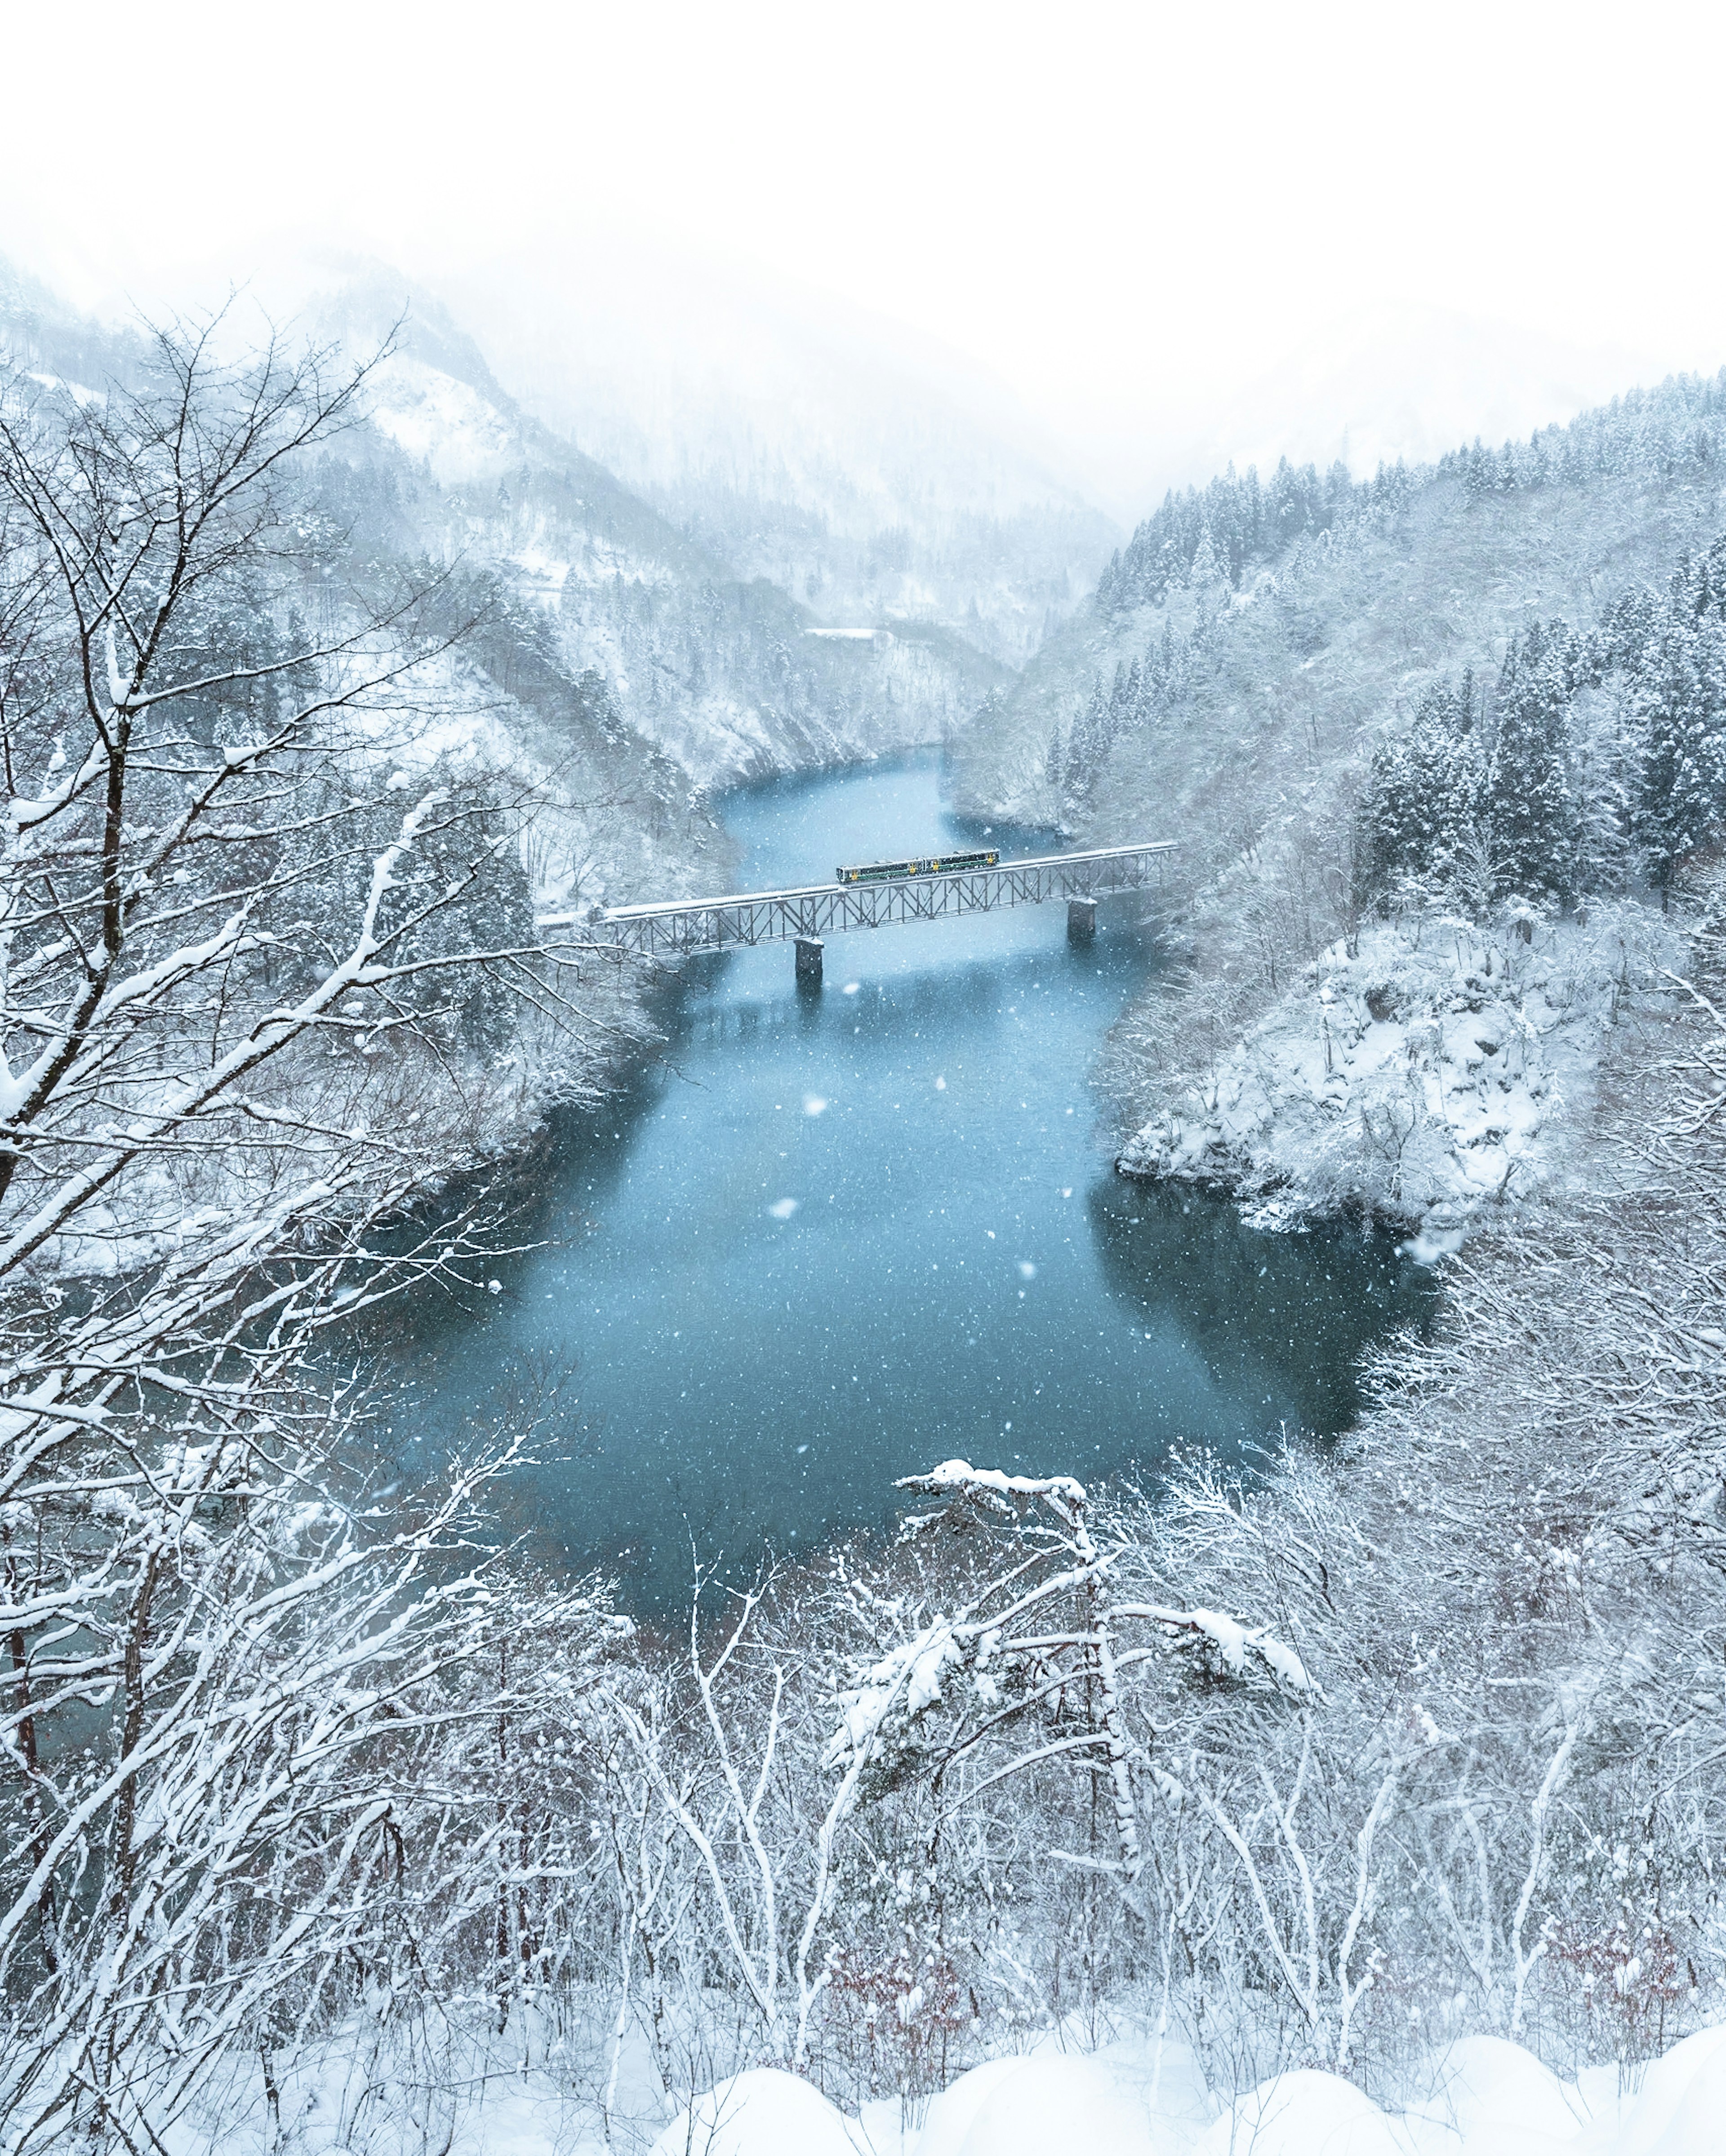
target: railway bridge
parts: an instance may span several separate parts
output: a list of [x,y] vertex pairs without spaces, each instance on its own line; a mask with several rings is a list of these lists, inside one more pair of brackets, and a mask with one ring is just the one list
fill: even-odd
[[614,947],[620,952],[665,957],[788,941],[796,946],[796,978],[802,987],[819,987],[824,938],[830,935],[909,922],[933,921],[1010,906],[1066,900],[1070,938],[1086,941],[1095,933],[1097,901],[1103,896],[1153,887],[1175,841],[1162,841],[895,876],[880,880],[824,884],[696,901],[681,901],[544,915],[537,921],[541,931],[579,927],[584,941]]

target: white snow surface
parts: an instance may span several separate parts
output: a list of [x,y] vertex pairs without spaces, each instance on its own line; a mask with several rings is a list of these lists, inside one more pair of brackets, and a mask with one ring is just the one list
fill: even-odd
[[1519,2045],[1488,2036],[1462,2040],[1431,2056],[1396,2100],[1378,2103],[1340,2075],[1307,2069],[1270,2078],[1226,2107],[1213,2101],[1191,2052],[1174,2042],[1123,2041],[1083,2056],[1046,2049],[975,2067],[927,2103],[920,2119],[895,2102],[869,2103],[853,2118],[790,2073],[758,2068],[722,2083],[669,2124],[652,2156],[1718,2156],[1726,2143],[1726,2025],[1691,2035],[1642,2072],[1594,2067],[1567,2083]]
[[1369,2096],[1341,2075],[1305,2068],[1271,2076],[1231,2102],[1212,2090],[1190,2049],[1143,2027],[1093,2050],[1081,2049],[1071,2028],[968,2070],[932,2098],[873,2100],[849,2112],[799,2075],[763,2066],[730,2075],[681,2107],[664,2098],[645,2042],[633,2032],[624,2041],[609,2127],[593,2092],[573,2082],[560,2041],[542,2030],[532,2066],[489,2030],[460,2053],[467,2071],[439,2093],[393,2076],[374,2037],[357,2022],[323,2052],[279,2071],[279,2123],[271,2118],[254,2057],[234,2058],[231,2074],[213,2076],[206,2107],[168,2128],[157,2145],[172,2156],[408,2156],[435,2145],[454,2156],[1719,2156],[1726,2140],[1726,2022],[1687,2036],[1650,2065],[1590,2065],[1567,2081],[1516,2042],[1479,2035],[1448,2042],[1415,2061],[1400,2088]]
[[1614,1025],[1679,963],[1679,937],[1657,911],[1626,903],[1598,906],[1584,919],[1560,921],[1508,919],[1492,928],[1449,917],[1406,918],[1364,927],[1352,955],[1343,941],[1331,946],[1194,1087],[1167,1101],[1131,1138],[1118,1163],[1126,1173],[1222,1185],[1240,1195],[1256,1224],[1277,1229],[1348,1205],[1414,1229],[1423,1256],[1451,1248],[1482,1209],[1527,1196],[1561,1171],[1594,1094],[1601,1056]]
[[426,464],[440,485],[461,485],[496,473],[523,459],[521,431],[490,400],[470,386],[410,355],[396,353],[373,371],[370,412],[373,424],[410,456]]

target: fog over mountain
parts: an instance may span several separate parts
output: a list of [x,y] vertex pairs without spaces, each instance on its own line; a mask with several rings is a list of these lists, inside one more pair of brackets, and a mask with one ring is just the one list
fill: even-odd
[[1480,439],[1494,446],[1559,423],[1636,384],[1651,385],[1670,371],[1670,363],[1631,341],[1584,342],[1513,321],[1406,302],[1380,301],[1343,308],[1330,321],[1284,345],[1264,368],[1231,387],[1226,381],[1196,382],[1165,418],[1166,439],[1159,444],[1148,428],[1134,446],[1143,485],[1201,484],[1233,463],[1241,471],[1255,464],[1267,476],[1280,457],[1325,467],[1341,460],[1356,480],[1370,478],[1380,464],[1432,462],[1461,443]]
[[1067,458],[998,377],[939,342],[810,288],[647,249],[589,244],[496,257],[430,280],[475,332],[502,381],[528,406],[645,494],[682,527],[719,547],[742,574],[766,576],[835,625],[860,626],[890,614],[939,619],[1016,663],[1072,603],[1115,542],[1117,526],[1087,500]]
[[816,571],[812,603],[842,603],[854,587],[824,576],[810,538],[822,526],[836,546],[887,533],[922,549],[986,523],[1050,562],[1063,547],[1075,567],[1087,563],[1106,521],[1134,523],[1169,486],[1203,481],[1229,465],[1343,461],[1361,479],[1383,463],[1431,461],[1461,440],[1516,439],[1667,371],[1657,355],[1626,342],[1584,342],[1510,321],[1408,303],[1357,304],[1303,335],[1271,334],[1248,344],[1232,368],[1180,374],[1179,357],[1159,351],[1133,424],[1104,435],[1078,378],[1063,425],[1040,417],[1000,375],[953,349],[821,290],[818,264],[807,284],[772,280],[749,265],[705,264],[644,245],[609,247],[593,240],[504,256],[428,279],[476,334],[501,378],[530,407],[675,515],[723,528],[789,589],[794,559]]
[[[459,331],[513,402],[610,471],[742,578],[766,578],[827,627],[869,629],[896,618],[942,624],[997,659],[1019,666],[1088,589],[1108,554],[1169,486],[1201,482],[1230,465],[1270,472],[1281,455],[1369,478],[1380,463],[1428,461],[1462,440],[1515,439],[1665,372],[1655,353],[1429,305],[1384,300],[1345,306],[1318,328],[1267,328],[1220,367],[1174,333],[1147,354],[1143,398],[1123,426],[1118,389],[1093,412],[1079,378],[1061,423],[1036,414],[1005,377],[954,347],[824,290],[820,263],[801,281],[746,261],[705,259],[656,241],[573,232],[445,262],[429,252],[414,272],[302,234],[182,274],[172,301],[218,305],[239,287],[241,318],[313,324],[352,312],[356,292],[380,295]],[[149,288],[107,284],[94,292],[97,316],[116,321],[152,303]]]

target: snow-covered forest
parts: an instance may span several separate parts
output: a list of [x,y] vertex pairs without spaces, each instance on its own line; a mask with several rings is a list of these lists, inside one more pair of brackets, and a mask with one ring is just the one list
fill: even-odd
[[1381,469],[1370,481],[1282,465],[1266,484],[1252,471],[1169,497],[1104,572],[1093,608],[1056,633],[957,754],[962,793],[984,808],[1047,815],[1085,839],[1177,835],[1183,996],[1157,989],[1122,1021],[1113,1059],[1129,1163],[1235,1187],[1287,1214],[1350,1204],[1447,1232],[1478,1207],[1563,1175],[1588,1109],[1607,1025],[1671,991],[1673,881],[1718,839],[1726,690],[1721,678],[1719,382],[1679,378],[1494,452],[1477,444],[1421,469]]
[[[0,922],[0,2149],[820,2151],[1000,2156],[1079,2129],[1097,2150],[1379,2148],[1689,2150],[1723,2085],[1726,1248],[1726,569],[1717,383],[1678,381],[1517,446],[1356,482],[1287,468],[1169,499],[1019,675],[934,618],[842,638],[517,407],[450,318],[370,287],[329,303],[312,337],[256,348],[234,320],[101,333],[15,290],[0,395],[0,729],[9,806]],[[516,1547],[508,1491],[541,1434],[525,1414],[404,1492],[379,1466],[388,1370],[356,1363],[354,1317],[434,1283],[481,1293],[514,1231],[503,1166],[560,1101],[600,1096],[649,1036],[645,987],[542,914],[723,884],[713,787],[946,737],[967,800],[1086,838],[1181,837],[1169,932],[1179,958],[1121,1023],[1106,1074],[1135,1172],[1226,1184],[1279,1225],[1352,1207],[1451,1250],[1436,1328],[1378,1352],[1366,1416],[1328,1453],[1296,1433],[1249,1476],[1193,1453],[1142,1490],[907,1453],[904,1532],[695,1592],[685,1624],[646,1628]]]

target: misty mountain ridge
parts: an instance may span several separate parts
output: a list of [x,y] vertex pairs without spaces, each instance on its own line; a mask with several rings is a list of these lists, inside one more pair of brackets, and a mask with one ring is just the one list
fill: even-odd
[[[1051,623],[1078,603],[1122,531],[1074,480],[1070,460],[1001,382],[968,360],[894,324],[796,290],[747,280],[737,288],[711,271],[639,249],[491,259],[480,269],[417,273],[320,245],[282,241],[265,245],[241,294],[244,311],[260,325],[365,316],[380,326],[412,293],[414,312],[439,325],[443,364],[493,401],[505,396],[605,468],[743,581],[768,578],[826,627],[876,629],[903,619],[948,628],[1006,663],[1020,664]],[[234,289],[227,270],[203,270],[176,286],[218,307]]]
[[1071,609],[1113,541],[1113,521],[1085,498],[1061,452],[999,378],[926,337],[817,295],[643,250],[588,247],[555,269],[538,258],[496,261],[435,281],[481,332],[492,362],[523,401],[610,465],[686,529],[710,539],[743,575],[766,575],[831,624],[853,626],[895,614],[940,620],[1016,664],[1035,645],[1049,619]]
[[[393,341],[367,385],[367,421],[326,455],[338,516],[351,521],[362,546],[401,559],[429,558],[491,578],[523,635],[552,652],[572,703],[593,719],[608,745],[618,727],[673,757],[699,787],[865,757],[939,738],[1006,678],[1003,666],[937,622],[871,624],[863,636],[833,638],[772,583],[745,577],[517,403],[496,382],[481,350],[444,305],[391,272],[372,270],[317,296],[298,317],[310,336],[335,343],[355,363]],[[20,357],[74,382],[125,376],[141,357],[136,335],[90,324],[20,281],[3,324]],[[254,342],[268,320],[246,294],[220,326],[223,347]]]
[[[707,786],[944,737],[990,706],[958,753],[962,797],[990,810],[1097,824],[1112,783],[1062,802],[1045,779],[1050,728],[1072,735],[1106,675],[1140,659],[1133,607],[1157,594],[1117,583],[1169,513],[1165,506],[1107,566],[1095,542],[1107,528],[1040,454],[999,449],[1015,408],[999,384],[981,383],[973,417],[959,412],[962,370],[934,384],[865,320],[837,326],[763,311],[758,294],[697,293],[718,328],[702,379],[668,326],[677,296],[660,285],[645,322],[626,336],[599,305],[572,300],[551,305],[526,275],[471,276],[466,311],[377,264],[345,263],[336,282],[321,259],[242,296],[226,331],[243,341],[254,326],[254,299],[298,302],[301,321],[357,357],[395,336],[369,388],[369,424],[350,454],[378,472],[396,466],[390,546],[486,566],[578,675],[602,684],[616,719]],[[59,357],[63,372],[98,377],[129,341],[64,308],[44,286],[8,272],[3,305],[9,336],[22,351]],[[1450,357],[1437,403],[1465,402],[1482,375],[1469,326],[1415,312],[1388,327]],[[1166,629],[1204,613],[1193,567],[1205,502],[1261,481],[1219,480],[1184,518],[1180,587],[1149,625]],[[1310,575],[1335,501],[1347,523],[1372,489],[1333,465],[1301,508]],[[634,486],[498,379],[501,353],[535,381],[547,408],[634,460],[645,481]],[[1279,528],[1246,577],[1218,511],[1211,542],[1237,608],[1253,603],[1260,575],[1298,535]],[[1328,357],[1303,374],[1285,439],[1323,431]],[[660,330],[660,357],[634,382],[634,418],[615,398],[583,404],[583,381],[620,382]],[[1378,374],[1387,326],[1383,316],[1356,321],[1352,350],[1363,396]],[[778,373],[783,403],[758,387],[753,409],[735,385],[746,358],[762,383]],[[994,653],[1015,642],[1031,661],[1015,681]],[[1415,475],[1415,521],[1431,516],[1430,475]],[[1416,399],[1383,434],[1429,421]],[[1100,568],[1102,604],[1071,608]],[[675,420],[683,388],[695,398],[696,419]],[[1515,606],[1494,613],[1495,635],[1508,634]]]
[[[1096,382],[1077,359],[1071,413],[1053,430],[996,373],[934,338],[741,261],[721,268],[673,254],[660,243],[570,239],[408,277],[388,265],[307,243],[270,242],[244,289],[278,321],[330,315],[363,290],[413,298],[424,333],[440,324],[441,366],[495,403],[507,398],[611,473],[738,578],[772,580],[822,626],[871,629],[907,619],[939,624],[1015,666],[1081,601],[1129,520],[1171,484],[1200,483],[1229,465],[1344,461],[1358,479],[1384,462],[1429,460],[1460,439],[1521,437],[1658,372],[1648,352],[1602,347],[1423,305],[1363,306],[1309,334],[1266,336],[1258,368],[1239,353],[1206,357],[1202,338],[1174,338],[1143,355],[1135,376],[1122,354],[1104,355]],[[209,303],[232,288],[208,271],[182,281]]]
[[527,411],[496,384],[480,350],[442,306],[387,278],[347,288],[316,317],[361,352],[400,320],[396,347],[378,370],[367,399],[372,430],[428,474],[444,495],[438,545],[491,560],[518,598],[551,624],[568,665],[602,678],[626,722],[671,755],[703,786],[870,755],[942,737],[1004,675],[1004,669],[938,622],[887,620],[855,639],[821,635],[816,619],[767,578],[742,574],[718,548],[691,534]]
[[1195,372],[1197,358],[1148,354],[1137,419],[1112,441],[1080,442],[1085,395],[1076,387],[1072,439],[1050,433],[999,377],[934,340],[830,298],[733,264],[723,272],[650,249],[588,244],[558,258],[521,254],[429,280],[474,332],[489,365],[522,404],[594,458],[743,578],[767,577],[827,626],[863,627],[903,617],[937,622],[1015,666],[1079,603],[1118,537],[1115,516],[1142,510],[1169,483],[1201,482],[1230,465],[1343,462],[1359,480],[1384,463],[1431,461],[1459,440],[1520,439],[1656,374],[1650,356],[1420,305],[1362,307],[1297,341],[1256,374],[1235,366]]
[[1726,454],[1719,443],[1725,374],[1717,377],[1677,377],[1499,448],[1475,440],[1425,465],[1392,465],[1357,481],[1344,465],[1247,468],[1169,495],[1104,570],[1091,603],[1052,635],[958,757],[961,794],[987,812],[1061,821],[1078,831],[1111,829],[1136,814],[1138,784],[1169,814],[1171,785],[1214,790],[1232,805],[1202,823],[1208,861],[1251,843],[1259,818],[1244,804],[1267,788],[1277,800],[1293,782],[1282,760],[1297,757],[1303,786],[1354,763],[1440,671],[1496,669],[1513,637],[1552,613],[1585,625],[1637,578],[1664,582],[1684,548],[1711,542],[1726,511]]

